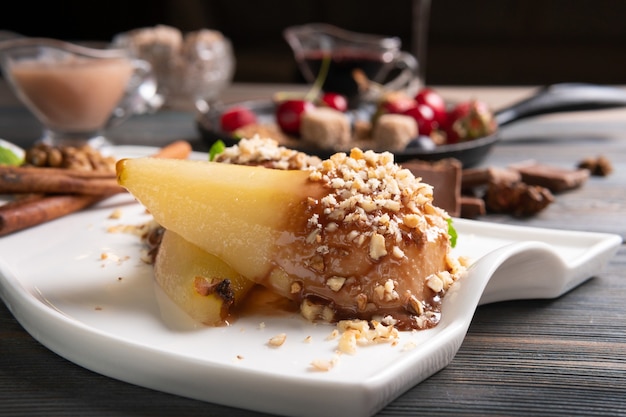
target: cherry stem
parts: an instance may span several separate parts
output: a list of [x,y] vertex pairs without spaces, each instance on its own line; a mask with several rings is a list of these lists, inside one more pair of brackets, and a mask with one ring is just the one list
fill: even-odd
[[331,59],[330,53],[326,53],[323,58],[321,65],[320,70],[314,83],[312,87],[305,96],[305,100],[309,101],[313,101],[319,95],[322,90],[322,87],[326,79],[329,70]]
[[[320,70],[311,88],[304,94],[304,100],[312,102],[319,96],[328,73],[331,60],[331,53],[325,53],[321,63]],[[302,93],[292,92],[279,92],[274,95],[274,99],[277,101],[281,101],[291,99],[297,99],[302,97]]]

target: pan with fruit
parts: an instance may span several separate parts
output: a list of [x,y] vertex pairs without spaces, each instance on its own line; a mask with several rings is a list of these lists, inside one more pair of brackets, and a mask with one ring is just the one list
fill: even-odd
[[223,110],[203,115],[197,123],[204,139],[210,143],[220,139],[229,144],[235,143],[238,137],[250,137],[255,134],[276,139],[282,145],[325,158],[338,151],[349,151],[353,146],[380,151],[392,151],[400,162],[412,159],[437,160],[451,157],[460,160],[466,168],[481,162],[501,138],[500,128],[527,118],[550,113],[601,109],[626,106],[626,91],[616,87],[576,83],[561,83],[542,88],[529,97],[510,106],[494,111],[480,100],[469,100],[457,103],[448,103],[432,88],[423,88],[413,98],[402,93],[391,92],[383,94],[376,103],[367,103],[356,109],[347,109],[340,95],[319,92],[313,96],[278,96],[271,100],[250,101],[228,106]]

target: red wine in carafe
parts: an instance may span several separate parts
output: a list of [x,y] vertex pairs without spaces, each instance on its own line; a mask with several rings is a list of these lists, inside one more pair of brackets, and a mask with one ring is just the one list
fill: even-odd
[[[353,71],[358,68],[366,75],[368,79],[379,82],[386,64],[381,56],[357,51],[345,51],[347,52],[336,53],[332,55],[329,68],[328,73],[322,87],[325,92],[330,92],[339,93],[345,95],[352,104],[359,94],[358,86],[353,76]],[[304,59],[305,63],[311,71],[313,76],[317,77],[322,65],[324,53],[320,51],[308,54]]]

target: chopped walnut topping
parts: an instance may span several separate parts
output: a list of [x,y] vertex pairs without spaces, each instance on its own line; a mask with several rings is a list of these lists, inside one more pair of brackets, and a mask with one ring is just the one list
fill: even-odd
[[343,286],[347,278],[335,276],[330,278],[326,281],[326,284],[331,290],[335,291],[339,291]]
[[[424,233],[430,225],[426,219],[430,216],[446,216],[445,212],[432,206],[433,194],[432,187],[416,179],[410,170],[402,168],[394,163],[393,155],[389,152],[377,153],[354,148],[349,155],[338,152],[311,170],[309,177],[311,181],[324,183],[330,192],[318,201],[312,200],[308,202],[310,208],[321,205],[321,213],[313,213],[309,220],[309,227],[318,232],[320,224],[328,224],[324,232],[331,233],[337,231],[341,223],[351,225],[355,229],[348,232],[348,239],[360,246],[369,240],[369,255],[374,260],[379,260],[391,252],[398,259],[403,258],[403,253],[391,245],[388,251],[388,242],[399,242],[413,230]],[[323,247],[324,237],[316,232],[316,243]],[[324,222],[319,216],[325,216]]]
[[422,222],[422,218],[416,214],[408,214],[403,217],[403,224],[410,228],[418,228]]
[[365,311],[368,302],[368,298],[366,294],[360,293],[362,294],[357,295],[357,307],[360,312]]
[[442,279],[438,276],[435,274],[429,276],[426,280],[426,285],[430,288],[436,293],[438,293],[442,291],[444,287],[444,283]]
[[313,303],[310,299],[304,299],[300,306],[300,311],[303,316],[310,321],[314,321],[320,318],[322,314],[322,311],[324,306],[320,304]]
[[297,282],[293,282],[291,285],[291,293],[295,294],[299,293],[302,289],[302,285],[301,284]]
[[333,322],[335,318],[335,314],[334,310],[327,305],[324,305],[322,310],[321,319],[326,322]]
[[424,314],[424,306],[422,301],[418,300],[416,296],[411,294],[408,300],[408,305],[411,311],[414,313],[419,316],[420,315]]
[[385,239],[383,235],[376,233],[371,236],[369,254],[372,259],[377,260],[386,255],[387,251],[385,247]]
[[316,256],[312,258],[310,263],[307,265],[310,267],[314,270],[318,272],[323,272],[325,268],[323,257],[320,255],[316,255]]
[[388,279],[383,285],[379,285],[375,288],[375,292],[377,296],[378,296],[380,300],[388,301],[398,299],[399,297],[398,293],[395,290],[395,284],[392,279]]
[[240,139],[237,144],[227,148],[221,153],[216,156],[215,161],[219,162],[243,165],[261,165],[269,168],[291,170],[297,169],[302,170],[318,165],[321,161],[318,157],[308,155],[279,145],[277,140],[255,136],[250,139]]
[[388,316],[384,316],[381,320],[381,323],[386,326],[392,326],[396,324],[397,324],[397,320],[392,316],[390,315],[386,315]]
[[397,246],[394,246],[392,249],[392,256],[393,254],[394,258],[401,259],[405,257],[406,256],[404,252],[404,251]]
[[283,345],[285,343],[287,335],[285,333],[281,333],[269,339],[268,344],[269,346],[274,347],[279,347]]

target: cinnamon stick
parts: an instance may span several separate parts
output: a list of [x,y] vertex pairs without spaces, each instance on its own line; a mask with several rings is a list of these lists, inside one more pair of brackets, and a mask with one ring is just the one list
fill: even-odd
[[108,195],[122,192],[124,191],[117,183],[115,179],[97,178],[92,179],[86,178],[78,178],[62,173],[47,174],[34,172],[25,172],[16,171],[7,173],[0,173],[0,194],[38,193],[47,194],[70,194],[93,195]]
[[[87,195],[83,194],[53,195],[34,194],[30,192],[17,199],[0,206],[0,237],[38,225],[81,210],[99,202],[111,196],[111,193],[93,194]],[[191,145],[185,141],[177,141],[162,148],[152,156],[162,158],[186,159],[191,152]],[[92,186],[99,179],[95,176],[90,179],[88,175],[82,177],[76,174],[73,180],[79,180]],[[48,176],[51,171],[34,171],[43,177]],[[113,191],[109,187],[111,182],[110,178],[106,184],[106,190]],[[115,193],[123,191],[121,187],[116,184]],[[4,172],[13,172],[9,170]],[[42,168],[34,168],[39,170]]]
[[[125,191],[117,183],[115,173],[103,171],[86,171],[71,169],[22,166],[16,167],[0,166],[0,194],[13,194],[30,193],[55,194],[108,195]],[[161,149],[151,157],[160,158],[171,158],[184,159],[188,157],[191,151],[191,145],[185,141],[176,141]]]
[[15,200],[0,206],[0,236],[4,236],[11,233],[47,222],[80,210],[89,206],[108,197],[105,195],[68,195],[46,196],[39,195]]
[[187,159],[189,156],[192,150],[191,144],[188,142],[183,140],[179,140],[171,143],[166,146],[162,148],[156,153],[152,157],[158,158],[181,159]]
[[78,178],[92,179],[107,178],[115,178],[116,176],[115,171],[93,170],[67,169],[67,168],[40,167],[32,166],[4,166],[0,165],[0,176],[11,174],[35,174],[43,176],[63,175]]

